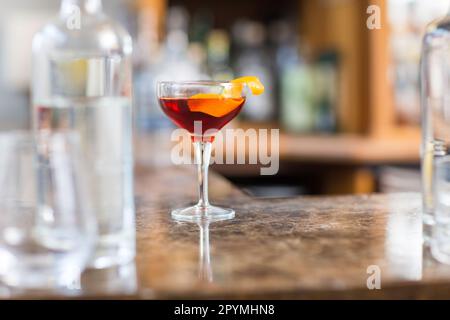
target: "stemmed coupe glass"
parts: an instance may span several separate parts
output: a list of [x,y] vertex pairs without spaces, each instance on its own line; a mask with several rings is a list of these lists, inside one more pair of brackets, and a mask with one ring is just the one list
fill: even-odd
[[190,207],[173,210],[171,214],[175,220],[190,221],[206,220],[211,221],[230,219],[234,217],[235,213],[233,209],[217,207],[210,204],[208,198],[208,170],[210,162],[212,143],[214,139],[215,133],[239,114],[245,102],[246,84],[235,82],[203,81],[194,81],[178,82],[164,81],[158,83],[158,97],[162,110],[176,125],[187,130],[190,134],[194,145],[196,162],[198,166],[198,186],[199,200],[197,204]]

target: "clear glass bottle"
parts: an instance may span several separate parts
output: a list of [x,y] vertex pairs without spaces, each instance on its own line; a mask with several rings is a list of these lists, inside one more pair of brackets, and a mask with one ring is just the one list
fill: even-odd
[[429,25],[423,40],[422,56],[421,61],[421,94],[422,116],[422,137],[421,156],[422,178],[423,210],[423,234],[425,244],[429,244],[432,236],[435,224],[435,217],[433,195],[433,191],[436,160],[449,155],[450,135],[450,34],[450,11],[447,16],[440,20],[434,22]]
[[99,235],[96,251],[91,263],[91,267],[100,268],[126,263],[133,259],[135,254],[135,221],[133,195],[133,185],[131,71],[132,40],[127,31],[103,13],[101,0],[62,0],[59,16],[42,28],[33,38],[33,78],[32,82],[33,100],[33,126],[39,136],[41,143],[45,143],[46,136],[58,131],[73,131],[80,135],[84,156],[89,172],[90,183],[95,213],[98,221]]

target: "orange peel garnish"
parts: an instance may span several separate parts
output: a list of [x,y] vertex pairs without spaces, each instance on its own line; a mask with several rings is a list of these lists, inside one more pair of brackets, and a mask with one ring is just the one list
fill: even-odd
[[220,94],[203,94],[199,93],[188,98],[188,106],[191,112],[201,112],[210,115],[214,117],[220,117],[224,116],[232,111],[238,107],[244,102],[244,98],[227,98]]
[[259,95],[263,93],[264,92],[264,88],[263,84],[260,81],[258,77],[254,76],[245,76],[229,81],[232,83],[237,83],[246,84],[251,91],[253,95]]

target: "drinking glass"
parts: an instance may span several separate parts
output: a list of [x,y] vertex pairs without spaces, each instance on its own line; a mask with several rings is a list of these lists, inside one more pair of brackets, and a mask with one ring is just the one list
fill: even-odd
[[235,214],[234,209],[222,208],[210,205],[208,198],[208,170],[210,161],[212,144],[215,134],[220,129],[239,114],[245,102],[245,85],[239,83],[211,81],[196,81],[178,82],[164,81],[158,83],[157,93],[160,105],[165,114],[178,126],[187,130],[190,134],[194,146],[196,162],[198,166],[198,185],[199,201],[195,206],[173,210],[171,214],[174,219],[184,221],[213,220],[220,220],[233,218]]
[[433,191],[435,207],[434,218],[434,223],[432,229],[430,244],[431,244],[431,251],[434,258],[441,262],[450,264],[450,156],[445,156],[436,160],[435,165],[435,169],[433,181]]
[[79,280],[80,273],[84,268],[93,248],[96,235],[96,221],[91,213],[88,186],[84,181],[83,169],[80,165],[76,136],[59,134],[47,136],[44,143],[37,144],[33,136],[26,132],[0,133],[0,275],[3,282],[10,286],[22,288],[48,289],[69,286]]
[[435,165],[435,161],[444,156],[450,154],[450,80],[450,64],[449,60],[450,54],[450,12],[443,18],[433,22],[427,27],[427,31],[423,39],[422,53],[421,58],[421,89],[422,123],[421,165],[422,169],[423,223],[423,232],[424,244],[428,245],[429,243],[434,223],[435,207],[432,190]]

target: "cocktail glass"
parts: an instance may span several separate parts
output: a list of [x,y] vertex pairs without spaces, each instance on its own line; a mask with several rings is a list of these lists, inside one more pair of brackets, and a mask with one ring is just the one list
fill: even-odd
[[158,97],[162,110],[176,125],[187,130],[190,134],[194,145],[196,161],[198,165],[198,186],[199,200],[197,204],[190,207],[172,210],[171,215],[175,220],[186,221],[195,221],[204,220],[213,221],[230,219],[234,217],[235,213],[233,209],[217,207],[210,204],[208,198],[208,170],[210,162],[212,144],[215,134],[220,129],[238,115],[245,102],[244,84],[240,83],[208,81],[178,82],[165,82],[158,82]]

